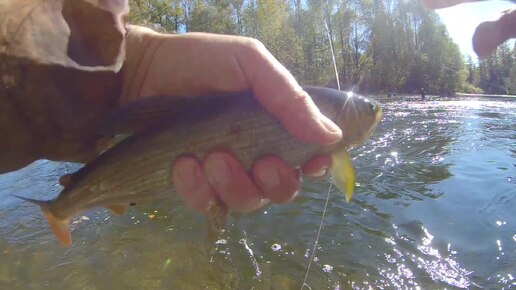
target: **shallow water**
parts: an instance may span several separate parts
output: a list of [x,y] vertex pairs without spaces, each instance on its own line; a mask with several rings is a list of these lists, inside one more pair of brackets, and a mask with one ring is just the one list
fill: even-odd
[[[385,119],[371,139],[363,146],[352,152],[357,173],[357,186],[352,203],[345,203],[343,195],[337,192],[332,193],[316,255],[307,282],[311,289],[384,289],[401,288],[442,289],[466,288],[507,289],[516,285],[516,100],[466,99],[418,101],[382,100]],[[73,221],[72,232],[74,243],[71,248],[63,248],[55,240],[36,207],[11,196],[15,194],[40,198],[50,198],[59,192],[58,177],[78,169],[78,165],[40,161],[22,170],[0,176],[0,289],[299,289],[304,278],[329,186],[328,182],[306,182],[299,197],[288,205],[274,206],[250,215],[231,217],[226,233],[215,243],[207,239],[204,219],[189,211],[176,198],[167,203],[138,205],[123,217],[113,217],[102,209],[87,212]]]

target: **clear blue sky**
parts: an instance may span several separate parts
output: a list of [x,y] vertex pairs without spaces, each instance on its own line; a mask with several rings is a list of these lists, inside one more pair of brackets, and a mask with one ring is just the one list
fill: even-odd
[[471,41],[475,28],[482,22],[497,19],[502,11],[512,8],[516,8],[516,4],[511,2],[505,1],[493,0],[474,3],[468,3],[448,8],[437,10],[437,12],[446,26],[450,36],[459,46],[463,54],[469,54],[475,59],[477,55],[473,52]]

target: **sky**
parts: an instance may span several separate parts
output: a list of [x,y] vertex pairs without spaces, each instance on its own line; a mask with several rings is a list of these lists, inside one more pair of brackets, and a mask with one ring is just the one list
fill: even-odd
[[475,59],[477,57],[472,48],[471,40],[476,27],[482,22],[489,21],[497,19],[502,11],[512,8],[516,8],[516,4],[512,2],[496,0],[491,1],[485,1],[473,3],[468,3],[448,8],[442,9],[436,11],[439,15],[447,28],[450,36],[459,46],[463,54],[470,55]]

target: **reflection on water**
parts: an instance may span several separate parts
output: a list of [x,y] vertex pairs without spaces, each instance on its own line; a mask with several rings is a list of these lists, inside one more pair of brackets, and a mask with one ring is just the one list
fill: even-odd
[[[352,152],[357,171],[357,192],[351,203],[345,203],[343,195],[335,191],[331,196],[322,234],[308,280],[311,289],[472,288],[506,289],[516,286],[516,114],[516,101],[487,99],[450,101],[437,99],[429,102],[382,100],[386,118],[368,144]],[[307,182],[297,201],[283,206],[274,206],[250,215],[233,215],[226,232],[215,242],[207,239],[205,223],[201,217],[189,211],[176,198],[167,203],[137,205],[124,217],[112,217],[103,209],[94,210],[76,218],[72,225],[73,247],[64,249],[55,241],[36,207],[13,198],[11,194],[49,199],[59,192],[58,177],[78,169],[77,165],[39,161],[25,169],[0,176],[0,289],[299,289],[303,280],[325,201],[328,182]]]

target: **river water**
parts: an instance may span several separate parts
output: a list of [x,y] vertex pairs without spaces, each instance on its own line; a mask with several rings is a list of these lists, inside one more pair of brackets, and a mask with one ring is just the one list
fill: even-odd
[[[347,204],[340,192],[332,192],[318,247],[307,281],[310,289],[456,289],[461,288],[508,289],[516,286],[516,99],[436,99],[424,101],[409,99],[381,99],[386,118],[371,139],[363,146],[351,152],[357,172],[357,186],[353,200]],[[72,225],[73,244],[69,249],[58,245],[37,207],[10,196],[14,194],[43,199],[55,196],[60,190],[57,178],[78,168],[75,164],[39,161],[24,169],[0,176],[0,289],[300,289],[306,271],[330,182],[306,182],[299,197],[288,205],[270,207],[249,215],[232,215],[226,232],[215,242],[207,238],[205,220],[184,207],[178,199],[133,207],[124,217],[113,217],[103,209],[92,210],[74,219]]]

